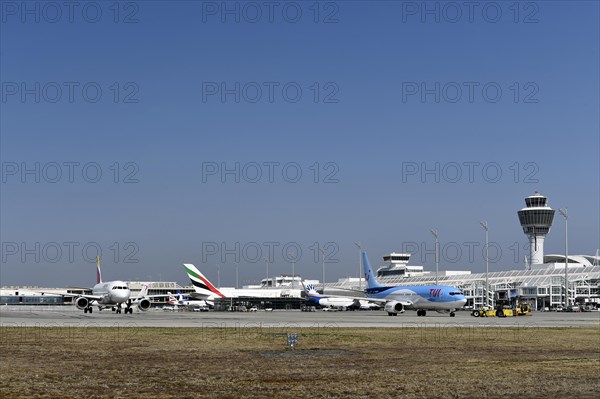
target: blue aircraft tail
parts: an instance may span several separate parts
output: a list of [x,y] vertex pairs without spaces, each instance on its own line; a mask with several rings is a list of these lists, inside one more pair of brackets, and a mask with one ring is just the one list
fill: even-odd
[[365,279],[367,283],[367,289],[382,287],[377,280],[373,272],[368,259],[366,252],[363,251],[362,254],[364,274]]

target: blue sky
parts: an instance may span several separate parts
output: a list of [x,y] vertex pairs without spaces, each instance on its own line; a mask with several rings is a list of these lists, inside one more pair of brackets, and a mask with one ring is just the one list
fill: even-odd
[[[428,14],[420,2],[280,2],[269,21],[269,2],[227,2],[228,14],[220,2],[164,1],[121,2],[117,10],[112,2],[80,2],[71,19],[64,5],[59,14],[43,2],[2,2],[0,36],[2,197],[0,206],[2,243],[1,284],[87,285],[94,279],[92,256],[101,249],[105,277],[187,282],[180,263],[194,263],[216,280],[216,264],[221,264],[222,285],[233,285],[235,258],[239,256],[240,283],[253,283],[266,275],[263,259],[273,247],[270,274],[291,272],[284,247],[303,250],[295,270],[308,278],[321,278],[321,264],[315,244],[327,247],[327,280],[356,274],[358,256],[354,241],[360,241],[375,265],[385,252],[416,246],[413,263],[434,267],[432,227],[438,229],[443,250],[441,269],[484,270],[482,219],[490,224],[490,239],[503,251],[491,270],[522,268],[526,242],[515,212],[524,206],[523,198],[538,190],[549,197],[552,208],[569,207],[569,252],[593,254],[600,245],[599,218],[599,11],[598,2],[481,2],[469,20],[469,10],[457,3],[427,2]],[[558,214],[546,242],[546,253],[563,253],[564,223]],[[238,167],[239,177],[220,173]]]

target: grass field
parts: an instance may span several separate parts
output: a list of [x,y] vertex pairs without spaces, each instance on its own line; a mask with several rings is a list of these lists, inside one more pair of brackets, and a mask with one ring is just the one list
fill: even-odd
[[[399,397],[480,398],[600,398],[600,330],[596,328],[543,329],[539,328],[419,328],[367,329],[313,328],[287,329],[262,328],[258,325],[254,328],[20,328],[0,327],[0,397],[5,398],[41,398],[160,397],[181,398],[204,397],[235,398],[353,398]],[[287,346],[287,333],[299,333],[299,344],[293,352]]]

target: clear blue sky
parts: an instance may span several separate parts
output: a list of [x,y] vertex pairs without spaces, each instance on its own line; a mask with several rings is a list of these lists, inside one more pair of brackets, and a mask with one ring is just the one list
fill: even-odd
[[[417,244],[412,263],[434,268],[432,228],[438,228],[443,251],[441,269],[483,270],[481,219],[489,222],[491,238],[503,251],[491,270],[522,268],[526,241],[515,213],[524,206],[523,198],[538,190],[549,197],[552,208],[569,207],[569,253],[593,254],[599,246],[599,155],[599,7],[596,1],[484,2],[472,10],[442,2],[421,2],[313,1],[282,2],[269,13],[269,2],[256,2],[261,11],[240,2],[223,2],[145,1],[121,3],[117,11],[112,1],[84,2],[72,10],[45,8],[42,2],[1,2],[1,19],[1,225],[2,257],[0,285],[89,285],[94,279],[93,263],[86,261],[100,246],[105,278],[178,281],[188,283],[180,263],[193,262],[215,281],[220,262],[222,285],[234,285],[234,254],[215,253],[212,242],[234,251],[238,242],[240,284],[255,282],[265,275],[264,261],[254,262],[257,243],[265,257],[273,245],[270,274],[292,271],[281,252],[285,243],[296,243],[303,251],[295,270],[307,278],[321,279],[321,262],[314,259],[315,243],[328,246],[327,280],[357,274],[358,254],[354,242],[359,240],[375,265],[384,253]],[[559,214],[546,241],[546,253],[563,253],[564,223]],[[232,175],[208,174],[214,166],[234,169],[239,162],[240,182]],[[239,102],[221,89],[233,91],[239,82]],[[256,170],[254,162],[261,165],[262,176],[253,184]],[[38,162],[40,171],[23,175],[23,168],[35,169]],[[292,184],[299,166],[302,177]],[[435,171],[421,177],[423,167]],[[268,162],[275,172],[270,183]],[[314,184],[316,162],[320,171]],[[299,87],[302,95],[293,102]]]

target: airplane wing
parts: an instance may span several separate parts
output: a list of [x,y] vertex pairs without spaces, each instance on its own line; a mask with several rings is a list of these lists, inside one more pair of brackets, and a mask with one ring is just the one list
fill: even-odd
[[[142,288],[138,294],[139,295],[129,297],[129,301],[134,302],[141,300],[145,298],[149,298],[148,294],[147,296],[148,290],[148,285],[146,284],[142,284]],[[159,295],[157,296],[161,296],[163,295]],[[164,295],[167,296],[169,295]],[[156,296],[151,296],[154,297]]]
[[130,296],[129,301],[130,299],[133,303],[134,302],[147,298],[161,298],[168,297],[171,295],[169,294],[159,294],[149,295],[147,294],[148,290],[148,285],[144,284],[142,284],[142,288],[139,293],[135,296]]
[[84,297],[91,300],[98,300],[103,298],[103,296],[99,295],[83,294],[79,294],[60,292],[37,291],[36,291],[45,295],[65,296],[72,297]]
[[365,298],[356,298],[358,299],[370,302],[377,303],[385,304],[389,302],[396,302],[401,304],[405,307],[409,307],[413,305],[413,302],[409,300],[405,300],[387,299],[372,298],[368,297],[363,297]]
[[356,301],[365,301],[375,303],[385,304],[389,302],[396,302],[400,303],[404,306],[409,307],[413,305],[413,301],[407,301],[391,299],[388,298],[384,299],[380,298],[364,297],[354,297],[334,295],[328,295],[329,297],[338,298],[343,298],[352,299]]

